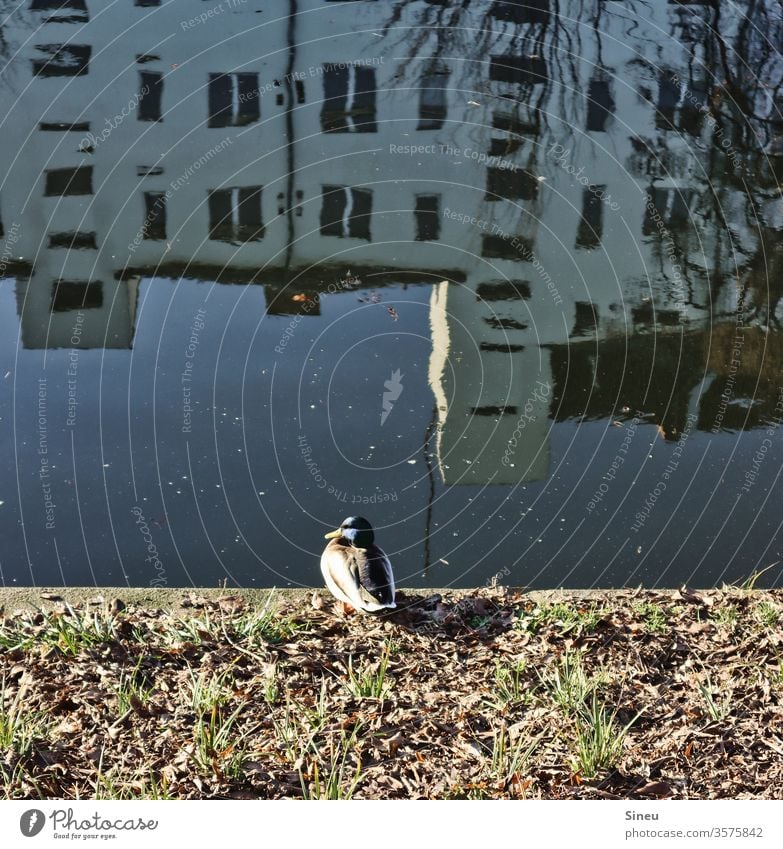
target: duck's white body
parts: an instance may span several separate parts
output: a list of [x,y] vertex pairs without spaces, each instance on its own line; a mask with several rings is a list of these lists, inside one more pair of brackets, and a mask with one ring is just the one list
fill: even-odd
[[367,527],[361,529],[359,536],[365,544],[369,542],[365,547],[356,546],[351,540],[354,528],[346,525],[326,537],[331,539],[321,557],[321,569],[327,588],[335,597],[361,611],[372,612],[395,608],[395,584],[390,561],[384,552],[372,542],[372,530],[367,522],[357,517],[347,521],[364,522]]

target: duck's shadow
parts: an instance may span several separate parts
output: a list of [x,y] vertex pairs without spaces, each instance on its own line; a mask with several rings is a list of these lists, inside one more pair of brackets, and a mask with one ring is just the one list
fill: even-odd
[[427,636],[457,638],[471,635],[480,639],[487,639],[513,627],[518,615],[513,604],[500,593],[490,596],[484,594],[464,595],[453,598],[444,597],[440,594],[424,596],[398,591],[396,595],[397,608],[377,613],[375,617],[391,623],[411,633]]

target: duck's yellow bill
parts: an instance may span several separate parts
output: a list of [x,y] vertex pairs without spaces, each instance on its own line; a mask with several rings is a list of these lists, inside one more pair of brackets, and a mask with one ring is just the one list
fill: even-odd
[[338,528],[338,529],[325,535],[326,540],[327,539],[336,538],[340,537],[342,532],[340,528]]

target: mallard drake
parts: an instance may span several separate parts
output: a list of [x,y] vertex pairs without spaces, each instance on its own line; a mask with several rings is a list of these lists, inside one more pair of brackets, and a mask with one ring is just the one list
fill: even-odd
[[320,563],[326,586],[335,597],[361,611],[373,612],[396,607],[394,577],[389,559],[381,549],[374,544],[374,532],[369,522],[361,517],[349,517],[344,520],[340,528],[324,536],[330,540],[323,552]]

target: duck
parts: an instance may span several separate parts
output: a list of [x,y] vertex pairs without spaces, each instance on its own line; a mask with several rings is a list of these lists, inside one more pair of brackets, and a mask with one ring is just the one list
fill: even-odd
[[373,528],[367,519],[357,516],[345,518],[339,528],[325,535],[330,541],[326,546],[321,557],[320,566],[327,588],[338,599],[350,605],[358,611],[370,613],[395,608],[395,584],[390,561],[384,552],[375,544]]

